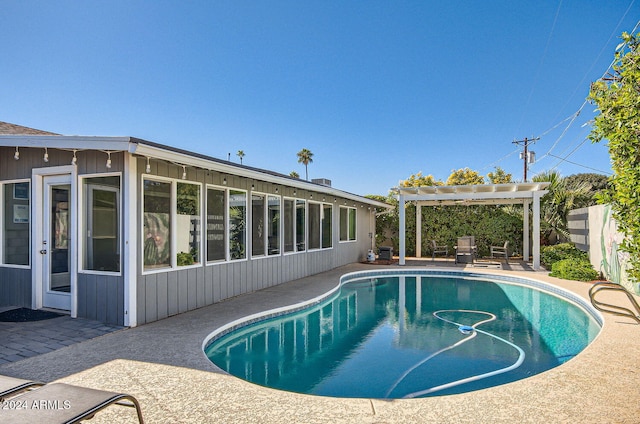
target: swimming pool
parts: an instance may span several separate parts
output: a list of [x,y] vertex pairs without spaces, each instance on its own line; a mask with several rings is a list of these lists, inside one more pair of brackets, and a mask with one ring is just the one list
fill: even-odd
[[408,398],[450,394],[476,390],[522,379],[557,366],[574,357],[596,337],[602,325],[600,314],[580,297],[550,285],[529,279],[454,271],[390,270],[373,272],[359,272],[343,276],[340,285],[330,293],[306,303],[271,311],[234,322],[213,332],[203,344],[206,355],[213,363],[226,372],[251,382],[278,389],[324,396],[378,398]]

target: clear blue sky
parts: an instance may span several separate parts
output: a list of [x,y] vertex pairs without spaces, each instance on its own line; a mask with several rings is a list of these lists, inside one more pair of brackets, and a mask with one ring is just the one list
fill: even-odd
[[236,151],[245,151],[244,164],[286,173],[296,170],[304,179],[304,166],[297,163],[296,153],[304,147],[314,152],[309,178],[330,178],[336,188],[359,194],[384,194],[399,181],[419,171],[445,180],[453,169],[469,167],[485,175],[498,165],[522,180],[522,164],[512,140],[542,135],[532,148],[542,160],[531,166],[530,175],[555,167],[563,175],[594,171],[554,157],[565,157],[572,162],[610,173],[609,157],[605,146],[584,142],[595,107],[587,104],[568,130],[566,119],[582,107],[591,82],[601,77],[611,62],[622,31],[631,31],[640,18],[640,1],[625,0],[499,1],[242,1],[58,1],[0,0],[0,120],[64,134],[133,136],[217,157],[237,161]]

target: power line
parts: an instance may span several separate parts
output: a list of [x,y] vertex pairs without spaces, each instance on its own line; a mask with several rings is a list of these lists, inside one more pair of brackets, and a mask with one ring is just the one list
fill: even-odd
[[543,159],[551,153],[555,148],[559,142],[565,135],[568,130],[573,124],[575,120],[579,115],[586,102],[585,102],[578,111],[568,118],[561,122],[565,122],[567,119],[571,118],[571,120],[560,135],[556,140],[549,150],[543,155],[539,158],[539,161]]
[[[578,111],[564,119],[542,133],[535,138],[539,139],[543,137],[552,131],[557,128],[563,123],[570,119],[575,119],[580,113],[580,109]],[[501,158],[480,169],[483,170],[493,167],[504,160],[516,153],[520,151],[520,148],[517,148]],[[552,148],[540,158],[538,160],[544,158],[547,154],[549,152],[553,149],[558,142],[561,137],[557,139]],[[563,133],[566,132],[566,128]]]
[[547,134],[555,129],[563,123],[570,119],[574,118],[574,120],[576,116],[580,114],[582,108],[576,112],[559,122],[552,127],[540,134],[539,137],[543,137]]
[[519,128],[524,118],[525,114],[538,82],[543,63],[546,57],[555,28],[556,24],[559,14],[562,3],[562,0],[559,1],[558,7],[556,11],[552,25],[543,53],[538,65],[532,86],[527,99],[522,109],[523,111],[519,122],[516,128]]
[[[570,119],[569,124],[565,127],[563,131],[546,153],[539,157],[538,162],[548,156],[560,159],[562,160],[550,169],[554,169],[563,161],[610,175],[612,173],[599,170],[571,162],[566,159],[571,155],[579,148],[583,145],[586,139],[564,158],[551,154],[558,144],[564,137],[589,101],[585,99],[577,111],[570,115],[539,135],[535,140],[538,140],[557,128],[563,123]],[[607,45],[617,31],[620,25],[635,2],[635,0],[633,0],[628,7],[599,53],[593,63],[572,94],[569,98],[570,99],[575,95],[575,93],[583,82],[605,49]],[[483,170],[494,166],[521,150],[518,148],[483,168]],[[599,79],[604,79],[617,60],[614,58]],[[638,21],[632,30],[631,34],[635,33],[640,26],[640,21]],[[560,2],[556,14],[553,25],[555,25],[562,1]],[[547,48],[553,32],[553,26],[547,43]],[[627,43],[623,43],[617,50],[621,49]],[[561,109],[562,110],[569,101],[569,99]],[[543,59],[547,49],[546,47],[543,55]],[[528,98],[531,97],[532,90]],[[524,159],[526,164],[526,156]]]
[[574,162],[570,161],[565,158],[561,158],[561,157],[550,154],[548,155],[562,160],[552,168],[551,167],[552,170],[556,168],[560,163],[565,162],[588,169],[602,173],[608,175],[612,175],[612,173],[607,171],[604,171],[584,165]]
[[482,170],[489,169],[487,168],[493,167],[502,161],[516,153],[520,151],[520,148],[518,148],[501,158],[486,166],[480,169]]
[[[574,117],[558,139],[547,153],[539,159],[549,156],[557,158],[561,160],[551,169],[557,168],[562,162],[566,162],[589,169],[611,175],[611,173],[586,166],[569,161],[567,159],[580,148],[581,148],[588,139],[586,138],[568,154],[564,158],[562,157],[551,154],[551,152],[556,146],[560,139],[564,136],[566,132],[576,119],[578,115],[588,102],[588,100],[585,100],[580,107],[578,111],[574,116]],[[617,60],[615,57],[599,79],[604,79]],[[631,32],[633,35],[640,26],[640,21],[638,21]],[[621,20],[622,21],[635,1],[635,0],[629,5]],[[623,48],[626,42],[618,46],[617,50]],[[620,24],[619,22],[614,31],[616,31]],[[607,44],[612,37],[611,35],[607,42]],[[598,56],[599,57],[601,55],[602,51]]]
[[[588,141],[588,138],[585,138],[569,153],[566,156],[557,158],[562,159],[554,166],[550,169],[554,169],[558,166],[569,157],[572,155]],[[549,155],[552,156],[554,155]]]

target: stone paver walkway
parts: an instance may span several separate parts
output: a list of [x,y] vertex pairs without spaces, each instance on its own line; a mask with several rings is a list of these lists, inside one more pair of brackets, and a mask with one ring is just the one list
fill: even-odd
[[26,322],[0,322],[0,365],[21,360],[50,352],[122,329],[123,327],[110,325],[80,318],[72,319],[69,315],[56,318],[38,321]]

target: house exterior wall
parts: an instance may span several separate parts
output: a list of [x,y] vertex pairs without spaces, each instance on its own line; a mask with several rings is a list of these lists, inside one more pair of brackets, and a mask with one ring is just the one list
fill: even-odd
[[[123,302],[124,282],[122,268],[120,275],[100,275],[79,269],[77,277],[77,317],[92,319],[107,323],[119,325],[124,325]],[[44,162],[44,148],[19,147],[19,160],[14,159],[15,149],[0,146],[0,185],[5,181],[28,179],[32,185],[32,169],[70,165],[74,152],[48,148],[48,162]],[[34,258],[31,256],[29,268],[17,268],[0,264],[0,306],[11,306],[32,307],[33,297],[33,288],[32,270]],[[95,175],[105,173],[122,173],[124,169],[124,153],[111,153],[111,169],[106,168],[107,155],[102,151],[76,151],[78,178],[75,183],[80,190],[81,177],[88,175]],[[30,217],[31,232],[33,232],[33,216],[42,206],[39,199],[30,199],[31,212]],[[82,204],[78,207],[82,212]]]
[[31,269],[19,269],[0,266],[0,306],[17,306],[30,308],[32,301]]
[[[207,186],[219,188],[246,190],[250,200],[252,192],[316,201],[332,203],[332,248],[252,258],[250,252],[250,240],[247,249],[247,260],[242,260],[208,263],[195,267],[168,269],[163,272],[144,272],[142,260],[138,261],[137,286],[137,325],[147,323],[215,303],[225,299],[329,270],[342,265],[365,260],[367,251],[371,246],[370,233],[375,233],[375,217],[367,206],[317,192],[308,191],[211,171],[188,169],[186,182],[201,182],[204,194]],[[151,174],[144,174],[146,163],[145,158],[139,158],[137,165],[139,172],[137,182],[139,192],[137,210],[142,211],[142,192],[143,176],[169,178],[182,181],[182,167],[164,162],[151,161]],[[355,207],[357,216],[356,241],[339,242],[339,211],[341,205],[345,205],[349,207]],[[142,213],[137,213],[137,228],[143,228]],[[143,246],[142,231],[139,231],[138,245]]]
[[[146,173],[147,158],[133,156],[127,152],[111,152],[111,168],[106,168],[107,152],[98,150],[77,150],[76,177],[71,184],[78,194],[76,216],[79,221],[77,234],[79,250],[75,278],[75,316],[123,326],[127,323],[127,298],[135,293],[135,319],[131,321],[132,325],[139,325],[198,308],[232,297],[325,271],[353,262],[364,261],[375,231],[375,209],[367,204],[323,193],[320,185],[317,192],[220,172],[188,167],[186,180],[182,180],[183,166],[160,160],[151,160],[151,173]],[[155,177],[169,181],[195,182],[201,184],[201,226],[206,225],[206,188],[243,190],[247,192],[247,259],[207,263],[204,254],[200,265],[145,271],[143,255],[143,177]],[[305,218],[309,220],[308,209],[310,202],[331,204],[332,247],[312,250],[308,249],[309,239],[305,240],[307,249],[301,252],[289,252],[257,257],[251,257],[251,196],[253,192],[290,199],[305,199],[307,211]],[[0,185],[18,181],[30,181],[29,248],[29,264],[22,266],[3,265],[0,260],[0,306],[35,307],[39,289],[35,290],[34,271],[41,258],[34,233],[35,217],[42,213],[42,197],[34,199],[35,184],[33,170],[70,166],[74,154],[72,150],[48,147],[48,161],[44,160],[45,149],[41,147],[19,147],[19,160],[14,159],[15,147],[0,147]],[[136,238],[133,244],[137,246],[130,270],[125,269],[126,261],[120,257],[120,272],[105,272],[85,270],[82,256],[86,249],[82,224],[88,218],[84,216],[86,199],[83,194],[85,178],[101,177],[107,175],[119,175],[120,225],[119,232],[120,252],[127,252],[125,224],[130,223],[135,229]],[[340,206],[351,208],[356,214],[356,240],[340,241]],[[127,175],[125,155],[127,160],[135,163],[136,173],[132,180]],[[9,231],[4,228],[2,243],[9,242]],[[204,227],[201,236],[201,250],[205,248]],[[127,187],[127,181],[135,181],[135,187]],[[22,239],[15,242],[28,243]],[[127,204],[129,198],[134,204]]]

